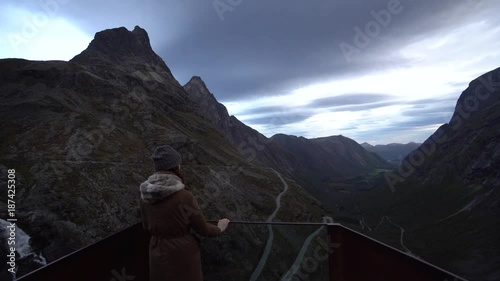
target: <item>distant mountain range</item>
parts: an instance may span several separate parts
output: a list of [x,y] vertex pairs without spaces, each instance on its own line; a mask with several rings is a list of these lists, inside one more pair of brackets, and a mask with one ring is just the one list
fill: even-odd
[[404,158],[411,152],[419,147],[420,143],[411,142],[406,144],[392,143],[385,145],[372,145],[365,142],[361,144],[362,147],[371,152],[373,152],[379,155],[386,160],[392,163],[399,165]]

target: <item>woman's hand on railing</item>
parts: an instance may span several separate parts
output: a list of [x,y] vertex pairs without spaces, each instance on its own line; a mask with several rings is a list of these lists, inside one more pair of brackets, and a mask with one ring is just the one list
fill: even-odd
[[221,230],[221,232],[225,231],[225,230],[227,227],[230,221],[229,219],[225,218],[223,219],[222,219],[218,221],[218,225],[217,225]]

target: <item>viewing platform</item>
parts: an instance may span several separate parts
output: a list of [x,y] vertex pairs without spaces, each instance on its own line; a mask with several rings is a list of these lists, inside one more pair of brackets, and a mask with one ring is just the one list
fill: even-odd
[[[249,222],[232,221],[227,230],[218,238],[205,238],[201,240],[204,281],[227,280],[286,280],[377,281],[424,281],[428,280],[447,281],[466,280],[449,272],[382,243],[337,223]],[[142,227],[142,223],[138,223],[130,227],[74,252],[17,279],[21,281],[50,281],[61,280],[84,281],[121,281],[125,280],[144,281],[148,280],[148,251],[149,237]],[[244,261],[241,256],[236,257],[235,253],[244,253]],[[203,252],[210,252],[210,258]]]

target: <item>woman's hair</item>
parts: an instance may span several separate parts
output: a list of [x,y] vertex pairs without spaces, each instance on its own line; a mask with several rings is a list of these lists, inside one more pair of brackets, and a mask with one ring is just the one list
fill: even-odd
[[177,167],[167,170],[172,172],[180,178],[183,184],[187,186],[186,182],[186,178],[184,174],[181,172],[180,167],[181,166],[175,166]]

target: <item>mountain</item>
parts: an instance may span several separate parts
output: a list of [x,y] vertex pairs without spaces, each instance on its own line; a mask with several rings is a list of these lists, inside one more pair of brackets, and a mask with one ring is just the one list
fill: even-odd
[[406,144],[392,143],[385,145],[376,145],[374,146],[370,144],[365,142],[360,145],[368,151],[373,152],[379,155],[386,160],[392,163],[399,165],[404,158],[411,152],[419,147],[420,143],[411,142]]
[[[390,168],[391,166],[379,156],[370,152],[366,151],[363,147],[353,140],[343,136],[334,136],[310,139],[282,134],[278,134],[270,138],[274,141],[297,157],[300,163],[307,167],[308,173],[314,173],[309,176],[331,179],[337,178],[354,177],[362,174],[371,172],[374,168]],[[295,170],[301,172],[297,169]]]
[[[189,189],[197,196],[208,220],[227,217],[233,220],[265,221],[277,207],[276,197],[288,186],[274,220],[291,221],[320,221],[324,211],[317,200],[313,198],[291,178],[248,158],[209,121],[173,76],[163,60],[152,51],[146,31],[136,26],[132,32],[122,27],[98,32],[86,50],[69,61],[31,61],[19,59],[0,59],[0,116],[2,120],[0,133],[2,162],[0,184],[6,187],[7,169],[15,169],[17,226],[25,232],[29,242],[24,245],[31,252],[26,257],[18,253],[19,269],[18,277],[39,266],[32,257],[43,257],[50,262],[135,223],[141,218],[138,206],[139,192],[138,187],[153,171],[150,156],[156,146],[167,143],[177,149],[183,157],[182,167],[187,177]],[[234,261],[244,265],[257,263],[268,237],[267,226],[232,226],[231,233],[220,238],[220,245],[233,255],[218,255],[216,249],[203,247],[204,261],[217,260],[218,270],[231,270]],[[292,234],[283,227],[274,230],[275,243],[286,255],[295,256],[302,246],[300,238],[309,235],[307,231],[299,229]],[[263,271],[269,275],[280,275],[293,264],[293,259],[273,268],[272,264]],[[7,218],[7,192],[0,194],[0,216]],[[247,271],[234,274],[235,279],[249,279]],[[1,234],[2,252],[6,244]],[[6,266],[5,254],[0,260]]]
[[368,188],[367,179],[374,175],[392,168],[392,165],[374,153],[366,151],[363,147],[353,140],[343,136],[334,136],[310,139],[282,134],[277,134],[270,139],[291,153],[298,159],[299,166],[294,168],[294,175],[298,182],[307,188],[316,198],[320,199],[324,206],[328,209],[333,211],[337,202],[333,205],[334,199],[338,200],[346,194],[353,194],[362,189]]
[[[500,67],[473,80],[458,99],[453,116],[448,123],[443,125],[415,150],[404,159],[398,169],[384,175],[380,180],[378,187],[364,196],[352,201],[348,208],[351,216],[357,218],[367,234],[398,247],[405,251],[410,251],[428,261],[472,280],[498,280],[500,275],[500,228],[498,221],[500,214]],[[403,237],[402,229],[404,229],[405,248],[401,245]]]

